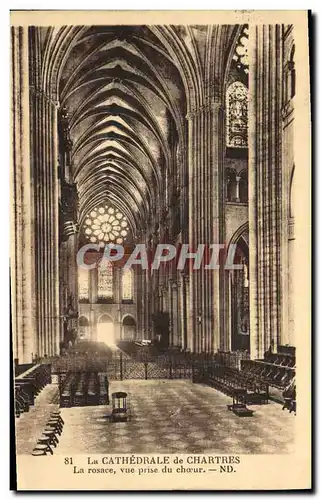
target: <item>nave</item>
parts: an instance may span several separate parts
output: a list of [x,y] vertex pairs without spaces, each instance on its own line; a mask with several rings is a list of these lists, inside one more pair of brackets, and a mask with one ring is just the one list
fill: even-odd
[[[259,26],[252,30],[246,23],[237,25],[111,26],[12,27],[13,80],[12,111],[13,133],[13,232],[11,267],[13,349],[16,364],[32,363],[33,359],[60,354],[77,339],[114,343],[123,340],[157,339],[164,346],[192,353],[247,352],[252,359],[261,359],[269,348],[276,354],[279,346],[295,346],[296,309],[293,300],[301,288],[293,264],[297,250],[295,221],[298,191],[293,144],[296,85],[295,41],[293,25]],[[154,268],[151,264],[161,244],[168,245],[177,257]],[[123,255],[119,260],[102,259],[109,244],[123,246]],[[146,249],[147,265],[127,265],[138,247]],[[178,268],[177,261],[184,246],[190,256]],[[216,264],[211,250],[211,245],[221,245]],[[251,83],[251,106],[258,111],[249,117],[249,88]],[[195,252],[202,256],[200,266],[194,266]],[[210,258],[214,260],[214,268],[206,268]],[[225,262],[232,248],[231,263]],[[270,88],[275,96],[271,105]],[[253,53],[249,54],[251,36]]]
[[[293,265],[297,248],[295,225],[298,190],[293,144],[296,85],[295,41],[293,25],[235,25],[121,25],[12,27],[12,47],[13,199],[13,233],[11,266],[12,298],[12,327],[15,387],[15,416],[18,448],[43,457],[64,451],[73,443],[75,452],[88,435],[94,447],[111,453],[121,443],[135,452],[156,443],[160,449],[219,450],[227,448],[256,453],[280,449],[279,439],[284,438],[284,451],[290,448],[296,411],[296,298],[301,288]],[[154,267],[154,259],[162,245],[174,253],[172,259]],[[138,257],[138,248],[146,250],[146,265]],[[209,265],[216,255],[212,246],[220,248],[214,268]],[[110,245],[118,245],[117,258],[109,252]],[[204,416],[213,433],[204,432]]]

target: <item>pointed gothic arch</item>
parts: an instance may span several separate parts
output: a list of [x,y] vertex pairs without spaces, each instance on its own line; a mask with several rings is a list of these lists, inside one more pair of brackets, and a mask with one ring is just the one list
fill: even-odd
[[226,272],[226,287],[228,291],[227,302],[228,300],[228,315],[229,321],[227,327],[229,334],[230,351],[245,351],[250,352],[250,320],[249,297],[250,276],[249,275],[249,228],[248,221],[236,230],[230,240],[228,247],[228,252],[230,249],[230,245],[233,244],[235,250],[233,263],[239,265],[240,269],[231,269]]

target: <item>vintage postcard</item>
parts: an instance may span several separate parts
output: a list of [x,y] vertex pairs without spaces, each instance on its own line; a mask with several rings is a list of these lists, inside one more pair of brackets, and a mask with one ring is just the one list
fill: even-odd
[[232,490],[311,489],[310,184],[311,180],[310,133],[309,37],[307,11],[15,11],[11,13],[11,255],[12,333],[16,474],[18,490]]

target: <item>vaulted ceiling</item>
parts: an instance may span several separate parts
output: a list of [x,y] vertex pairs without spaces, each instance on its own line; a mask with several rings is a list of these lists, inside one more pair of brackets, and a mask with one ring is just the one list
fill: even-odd
[[70,122],[70,135],[73,143],[72,162],[72,176],[78,187],[80,212],[79,221],[81,226],[90,211],[106,203],[121,211],[127,218],[133,234],[145,227],[155,211],[164,192],[164,178],[171,175],[177,143],[183,141],[186,133],[186,119],[188,94],[196,96],[194,105],[201,105],[205,98],[204,81],[217,81],[224,78],[224,72],[237,37],[238,27],[234,26],[81,26],[43,29],[41,34],[44,50],[43,80],[50,83],[57,71],[57,96],[61,108],[66,108]]
[[177,131],[181,118],[186,116],[184,87],[179,73],[166,51],[148,28],[136,27],[101,27],[87,28],[74,46],[63,69],[59,89],[60,105],[68,110],[70,122],[70,133],[73,143],[73,177],[78,186],[81,212],[81,222],[90,210],[107,201],[121,210],[131,223],[132,228],[147,219],[160,190],[162,180],[171,162],[174,144],[177,140]]

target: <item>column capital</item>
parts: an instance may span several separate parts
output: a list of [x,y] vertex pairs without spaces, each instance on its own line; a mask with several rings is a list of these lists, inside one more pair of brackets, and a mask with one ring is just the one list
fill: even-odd
[[35,97],[40,98],[44,98],[46,102],[50,103],[51,104],[56,108],[59,109],[60,106],[59,101],[54,99],[45,92],[42,88],[32,85],[29,88],[31,92]]
[[176,281],[174,280],[172,280],[171,283],[171,287],[173,291],[177,290],[178,286]]
[[188,284],[190,279],[188,275],[186,274],[182,274],[182,277],[186,285],[187,284]]
[[223,108],[222,104],[220,100],[216,100],[213,98],[209,98],[208,102],[196,108],[190,109],[186,115],[186,119],[189,121],[194,119],[207,113],[212,113],[219,112],[223,110]]
[[203,105],[190,109],[186,115],[186,119],[188,120],[192,120],[197,117],[202,115],[204,113],[210,112],[211,110],[209,105],[208,104],[204,104],[206,105]]

